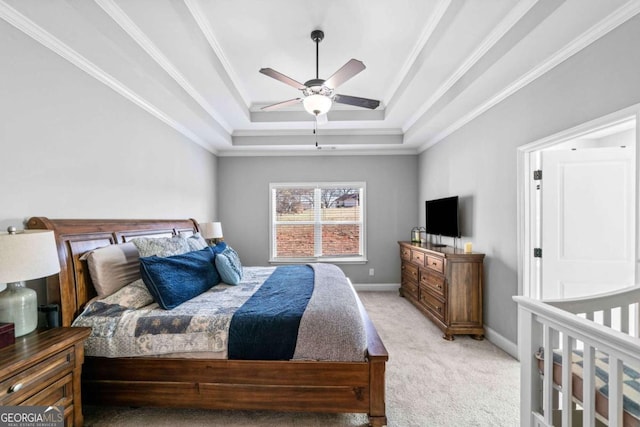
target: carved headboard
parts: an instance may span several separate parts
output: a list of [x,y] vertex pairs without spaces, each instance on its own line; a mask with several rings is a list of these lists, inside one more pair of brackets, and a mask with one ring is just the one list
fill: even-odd
[[44,229],[54,231],[61,268],[59,275],[47,278],[47,299],[49,303],[60,304],[62,316],[62,326],[70,326],[75,317],[80,313],[87,302],[96,295],[85,261],[81,261],[80,257],[87,252],[97,248],[109,245],[123,243],[137,237],[152,236],[156,237],[182,234],[188,236],[200,230],[197,221],[193,219],[175,220],[152,220],[134,219],[130,220],[122,219],[111,220],[91,219],[50,219],[43,217],[31,217],[27,223],[27,229]]

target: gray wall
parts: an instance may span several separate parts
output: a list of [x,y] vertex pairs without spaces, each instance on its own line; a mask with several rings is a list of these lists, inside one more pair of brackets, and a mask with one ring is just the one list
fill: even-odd
[[[517,312],[511,296],[517,294],[516,201],[516,164],[517,147],[640,102],[640,50],[637,45],[640,38],[640,16],[637,16],[491,109],[440,143],[422,153],[419,159],[419,200],[457,194],[464,198],[461,210],[463,217],[463,241],[473,241],[474,250],[486,254],[485,273],[484,314],[485,324],[514,344],[517,340]],[[424,222],[424,207],[421,203],[419,218]]]
[[29,216],[96,218],[175,218],[194,217],[199,220],[212,220],[215,215],[215,181],[217,158],[54,53],[0,19],[0,57],[4,59],[0,68],[0,137],[2,166],[0,170],[0,225],[11,222],[18,225]]
[[[354,283],[400,283],[399,248],[396,241],[409,239],[411,228],[417,224],[417,156],[312,156],[301,157],[222,157],[218,159],[218,195],[220,202],[218,210],[226,241],[235,248],[246,265],[267,265],[269,254],[269,182],[335,181],[366,181],[367,200],[366,205],[368,264],[341,264],[342,268]],[[375,277],[368,276],[369,268],[375,268]]]
[[47,216],[53,218],[193,218],[199,220],[215,219],[217,157],[201,148],[49,50],[0,20],[0,56],[3,60],[0,69],[0,230],[14,224],[18,229],[29,216]]

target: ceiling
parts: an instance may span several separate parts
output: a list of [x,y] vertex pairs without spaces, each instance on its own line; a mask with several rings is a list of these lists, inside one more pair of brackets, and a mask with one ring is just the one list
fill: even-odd
[[[640,0],[324,0],[214,0],[0,0],[0,17],[96,79],[206,149],[218,155],[258,155],[307,153],[319,147],[336,153],[389,154],[417,153],[440,141],[488,109],[640,12]],[[270,67],[302,83],[315,77],[316,46],[309,36],[313,29],[323,29],[326,38],[319,44],[319,78],[326,79],[353,57],[363,62],[367,68],[340,86],[336,93],[381,100],[379,108],[371,110],[334,103],[325,123],[318,124],[318,135],[313,135],[314,118],[299,104],[276,111],[262,111],[260,107],[301,96],[299,90],[257,72],[262,68]]]

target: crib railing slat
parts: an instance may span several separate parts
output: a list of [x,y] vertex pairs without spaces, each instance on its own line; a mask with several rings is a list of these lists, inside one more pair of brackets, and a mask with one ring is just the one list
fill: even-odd
[[607,309],[603,310],[603,325],[609,327],[611,327],[612,323],[611,322],[611,309]]
[[582,404],[583,408],[583,427],[595,427],[595,350],[590,344],[584,344],[583,365],[583,400]]
[[630,329],[629,312],[629,306],[627,305],[623,305],[620,307],[621,327],[621,332],[628,334],[629,334]]
[[546,324],[545,324],[543,328],[544,343],[543,344],[544,358],[543,371],[543,405],[544,421],[549,425],[553,425],[553,394],[554,394],[552,377],[553,373],[553,345],[554,335],[558,333]]
[[622,379],[623,369],[623,362],[617,357],[610,354],[609,357],[609,390],[608,415],[609,426],[622,426],[623,418],[622,419],[623,403],[622,391],[623,385]]
[[573,338],[564,332],[562,340],[562,411],[562,427],[568,427],[572,426],[572,365],[572,358]]

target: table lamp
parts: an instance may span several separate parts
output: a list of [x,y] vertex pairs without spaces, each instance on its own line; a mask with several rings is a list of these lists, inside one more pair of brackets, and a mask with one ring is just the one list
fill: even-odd
[[15,227],[9,227],[7,233],[0,233],[0,283],[7,283],[7,288],[0,293],[0,322],[14,323],[15,336],[18,337],[29,333],[36,329],[38,321],[37,300],[37,294],[35,290],[25,287],[23,281],[40,278],[52,275],[60,271],[60,266],[55,239],[53,231],[39,230],[27,230],[16,232]]
[[206,223],[200,224],[200,228],[202,237],[211,243],[216,244],[223,241],[223,234],[222,229],[221,222],[210,222]]

